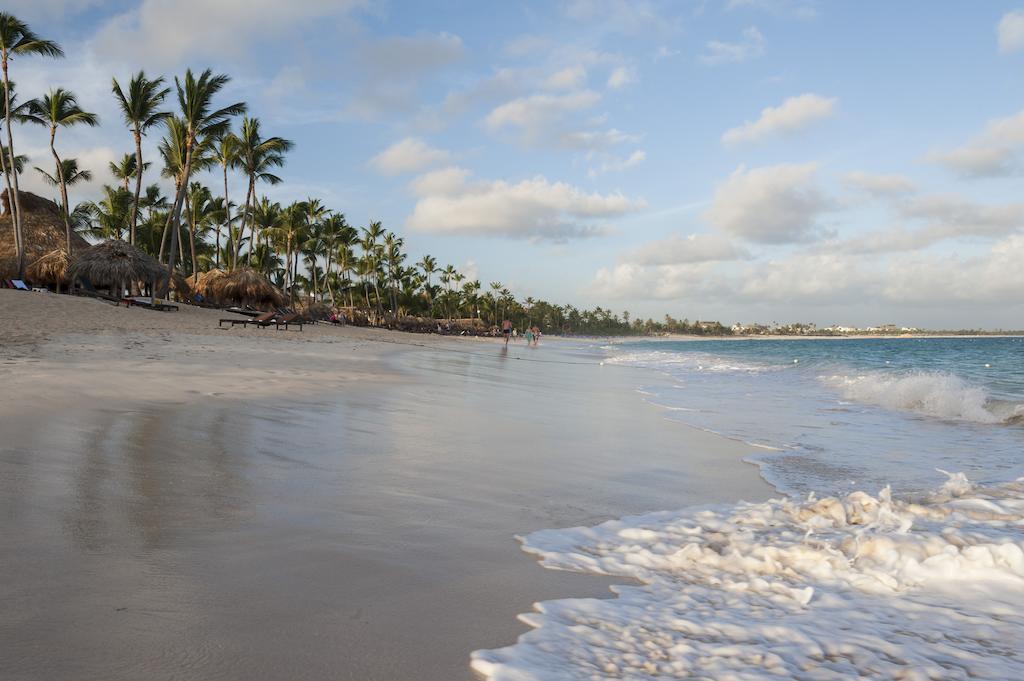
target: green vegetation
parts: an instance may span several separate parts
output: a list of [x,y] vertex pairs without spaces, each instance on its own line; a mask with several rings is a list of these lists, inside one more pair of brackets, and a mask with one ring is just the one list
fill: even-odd
[[[59,203],[67,232],[67,249],[70,254],[72,230],[94,240],[125,240],[156,257],[169,268],[192,278],[209,269],[253,268],[286,292],[293,302],[359,308],[371,319],[382,323],[397,316],[421,316],[440,320],[473,319],[489,328],[507,317],[519,328],[536,324],[549,333],[605,335],[680,333],[723,336],[731,331],[717,323],[679,321],[667,316],[661,321],[635,319],[603,309],[584,310],[533,299],[517,300],[502,283],[473,280],[428,254],[411,263],[402,238],[374,220],[364,227],[349,225],[344,214],[312,196],[283,205],[260,195],[262,187],[278,184],[292,141],[263,133],[259,119],[249,115],[245,102],[223,103],[221,93],[231,78],[206,70],[168,79],[138,71],[124,86],[114,78],[110,87],[133,145],[119,160],[108,165],[114,184],[103,186],[100,200],[71,205],[67,191],[98,171],[79,167],[77,159],[59,157],[56,135],[59,129],[100,124],[96,115],[81,109],[74,94],[60,87],[18,106],[8,74],[8,57],[33,55],[58,58],[64,55],[58,44],[39,38],[24,22],[0,11],[0,58],[2,62],[7,140],[0,169],[17,198],[18,177],[29,160],[15,153],[14,124],[37,124],[49,130],[52,160],[35,168],[60,192]],[[160,132],[158,173],[174,186],[169,194],[159,182],[145,183],[144,176],[156,161],[143,158],[142,137]],[[21,208],[17,199],[12,207],[15,244],[22,261]],[[218,174],[217,189],[206,186],[195,178],[205,170]],[[245,183],[244,197],[229,197],[232,174]]]

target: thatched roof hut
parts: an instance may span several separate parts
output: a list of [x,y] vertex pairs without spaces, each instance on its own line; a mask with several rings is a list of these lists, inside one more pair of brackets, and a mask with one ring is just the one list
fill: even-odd
[[213,270],[200,274],[197,279],[195,290],[209,300],[216,303],[246,305],[257,308],[276,308],[285,304],[285,295],[271,283],[265,276],[249,268],[241,268],[228,272]]
[[[56,250],[66,248],[65,226],[59,207],[53,202],[28,192],[20,192],[23,215],[22,225],[25,242],[25,262],[27,266]],[[17,255],[15,247],[12,220],[7,191],[3,190],[2,194],[3,210],[0,214],[0,278],[12,278],[18,276]],[[80,236],[72,233],[72,248],[75,255],[89,246],[88,242]],[[46,281],[36,281],[26,274],[27,278],[34,283],[44,284]]]
[[26,269],[26,278],[34,284],[59,287],[70,284],[68,276],[68,269],[70,265],[70,259],[67,252],[64,248],[58,248],[29,263]]
[[109,240],[100,244],[92,246],[76,254],[68,270],[68,277],[73,280],[87,280],[95,287],[119,287],[131,282],[152,282],[161,280],[166,277],[166,269],[156,260],[140,249],[120,240]]
[[[171,275],[170,286],[170,290],[175,292],[180,300],[191,300],[193,296],[193,287],[189,284],[191,277],[187,277],[177,270],[173,270]],[[167,268],[165,266],[163,276],[166,277]]]

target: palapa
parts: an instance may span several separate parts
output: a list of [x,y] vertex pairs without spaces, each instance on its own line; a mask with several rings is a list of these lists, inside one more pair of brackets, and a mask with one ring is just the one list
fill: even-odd
[[199,274],[194,291],[201,294],[208,300],[216,303],[245,305],[262,309],[282,307],[285,302],[285,295],[278,289],[263,275],[250,268],[240,268],[227,272],[220,270],[212,270]]
[[58,287],[67,286],[70,282],[68,275],[68,269],[70,265],[70,259],[67,252],[63,247],[54,250],[31,262],[26,269],[26,278],[34,284]]
[[[26,267],[54,251],[67,248],[64,222],[59,207],[53,202],[28,192],[20,192],[23,213],[22,228],[25,245],[25,259]],[[18,276],[17,252],[15,246],[12,220],[7,193],[3,190],[2,197],[4,209],[0,217],[0,278],[14,278]],[[72,232],[72,247],[74,255],[90,246],[88,242],[78,234]],[[26,271],[26,277],[31,283],[44,284],[48,282],[34,280]]]
[[133,282],[151,283],[165,278],[167,271],[158,261],[140,249],[123,241],[109,240],[100,244],[92,246],[75,255],[74,259],[68,270],[69,278],[73,281],[78,280],[87,281],[95,287],[108,288],[122,287]]

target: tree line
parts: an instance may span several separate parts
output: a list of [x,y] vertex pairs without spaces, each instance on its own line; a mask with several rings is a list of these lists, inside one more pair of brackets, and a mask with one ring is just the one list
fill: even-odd
[[[576,334],[729,333],[725,327],[665,318],[665,322],[635,319],[603,309],[583,310],[532,299],[517,300],[500,281],[486,285],[427,254],[412,264],[401,237],[374,220],[362,228],[348,224],[345,215],[312,196],[283,205],[261,194],[261,188],[283,182],[279,175],[294,142],[266,133],[245,102],[224,102],[223,92],[231,77],[207,69],[197,74],[190,69],[172,80],[138,71],[126,81],[112,79],[111,94],[117,104],[131,149],[107,168],[115,182],[103,186],[99,200],[70,204],[68,189],[92,179],[95,170],[80,167],[78,159],[60,156],[58,134],[79,126],[98,126],[100,117],[83,109],[73,91],[58,86],[38,97],[21,102],[9,72],[11,62],[27,58],[63,58],[63,49],[55,42],[40,37],[14,15],[0,11],[0,45],[6,142],[0,155],[0,167],[11,202],[13,236],[21,275],[26,267],[19,176],[27,171],[30,159],[16,152],[14,125],[36,125],[48,131],[51,162],[31,168],[58,192],[68,254],[73,253],[72,233],[99,239],[123,239],[195,281],[201,271],[247,267],[261,273],[295,300],[365,309],[380,320],[389,315],[416,315],[448,320],[471,319],[493,326],[506,317],[519,327],[537,324],[549,332]],[[161,133],[156,158],[144,158],[142,138]],[[163,182],[144,183],[145,172],[158,169]],[[197,179],[204,173],[217,173],[216,189]],[[244,196],[232,196],[229,187],[245,186]]]

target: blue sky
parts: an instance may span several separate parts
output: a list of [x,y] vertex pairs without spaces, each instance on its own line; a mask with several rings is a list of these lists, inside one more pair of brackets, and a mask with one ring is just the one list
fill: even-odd
[[[637,1],[595,0],[525,3],[208,0],[15,0],[10,8],[41,34],[61,41],[69,57],[58,62],[24,58],[11,66],[23,97],[56,85],[71,88],[103,121],[99,129],[61,131],[57,145],[97,175],[71,199],[90,199],[108,178],[105,163],[132,147],[109,93],[109,77],[127,78],[136,69],[169,76],[208,66],[234,76],[223,102],[244,99],[267,131],[296,141],[280,185],[266,192],[280,202],[316,195],[360,227],[375,219],[404,236],[414,259],[427,252],[485,281],[501,281],[517,294],[650,316],[858,324],[892,322],[933,327],[1024,327],[1024,244],[1020,152],[1024,145],[1024,2],[819,2],[808,0]],[[41,165],[48,159],[43,132],[24,129],[19,149]]]

